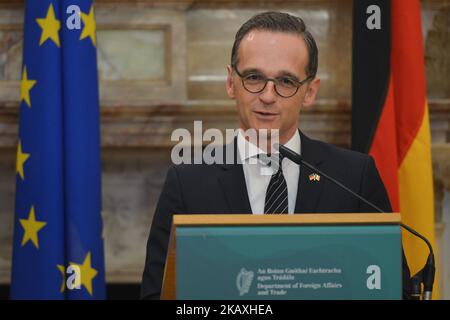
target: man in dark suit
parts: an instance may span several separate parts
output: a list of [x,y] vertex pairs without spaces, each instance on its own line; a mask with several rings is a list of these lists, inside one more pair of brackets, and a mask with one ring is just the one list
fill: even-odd
[[[305,160],[332,176],[385,211],[391,211],[389,200],[373,159],[367,155],[335,147],[309,138],[298,129],[300,110],[313,105],[321,80],[317,77],[318,53],[316,43],[301,19],[284,13],[266,12],[255,16],[245,23],[237,32],[232,52],[231,65],[227,67],[227,94],[235,100],[239,117],[240,130],[233,142],[224,147],[224,154],[233,153],[232,163],[220,164],[183,164],[170,167],[154,216],[147,246],[147,255],[141,290],[141,298],[159,298],[160,294],[170,231],[173,214],[231,213],[276,214],[348,212],[373,212],[373,209],[327,180],[317,178],[309,168],[297,165],[284,158],[265,175],[261,169],[267,164],[261,163],[261,155],[278,152],[271,148],[274,140],[301,154]],[[251,142],[245,132],[252,129],[258,131],[269,130],[268,143]],[[409,283],[409,270],[404,262],[404,284]]]

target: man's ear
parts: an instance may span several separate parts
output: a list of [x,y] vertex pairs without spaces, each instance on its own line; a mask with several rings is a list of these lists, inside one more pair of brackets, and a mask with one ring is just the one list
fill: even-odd
[[233,77],[233,69],[229,64],[227,67],[227,73],[226,90],[228,95],[231,99],[235,99],[235,94],[234,90],[235,90],[234,86]]
[[313,105],[315,101],[318,91],[320,84],[320,78],[316,77],[307,85],[307,87],[305,95],[303,102],[303,106],[305,107],[309,107]]

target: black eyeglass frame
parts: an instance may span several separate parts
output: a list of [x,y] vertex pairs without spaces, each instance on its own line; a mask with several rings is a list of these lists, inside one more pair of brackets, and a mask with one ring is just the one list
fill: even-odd
[[263,92],[266,87],[268,82],[271,81],[274,83],[274,87],[275,91],[279,96],[284,98],[288,98],[292,97],[297,94],[298,91],[301,86],[313,78],[312,76],[309,76],[303,80],[300,81],[295,79],[290,79],[295,82],[296,82],[297,86],[295,92],[291,95],[286,96],[279,93],[277,89],[277,83],[279,80],[275,78],[269,78],[264,76],[265,78],[265,83],[261,90],[256,91],[252,91],[248,89],[245,85],[244,80],[245,76],[240,73],[235,65],[232,65],[232,67],[235,71],[237,75],[241,78],[242,84],[245,90],[251,93],[257,94],[258,93]]

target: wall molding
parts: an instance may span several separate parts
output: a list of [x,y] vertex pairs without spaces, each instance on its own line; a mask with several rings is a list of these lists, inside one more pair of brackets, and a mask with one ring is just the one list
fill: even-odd
[[[188,101],[183,104],[179,103],[160,103],[139,107],[123,105],[101,107],[101,121],[102,147],[114,148],[131,147],[170,147],[176,143],[170,141],[171,132],[178,128],[192,129],[194,120],[203,120],[203,130],[210,128],[217,128],[223,130],[237,127],[237,113],[233,101]],[[339,145],[348,147],[350,143],[351,123],[351,108],[350,101],[319,100],[312,109],[302,111],[300,125],[303,130],[315,138],[324,140]],[[450,143],[450,100],[429,100],[431,126],[433,142],[442,144]],[[18,113],[18,104],[0,106],[0,148],[15,148],[17,139],[19,111]]]

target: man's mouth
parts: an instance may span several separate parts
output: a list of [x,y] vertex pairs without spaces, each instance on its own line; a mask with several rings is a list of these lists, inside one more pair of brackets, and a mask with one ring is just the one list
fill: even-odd
[[256,111],[252,111],[256,114],[257,118],[259,118],[265,120],[271,120],[275,119],[278,115],[278,113],[267,111],[262,111],[254,110]]

